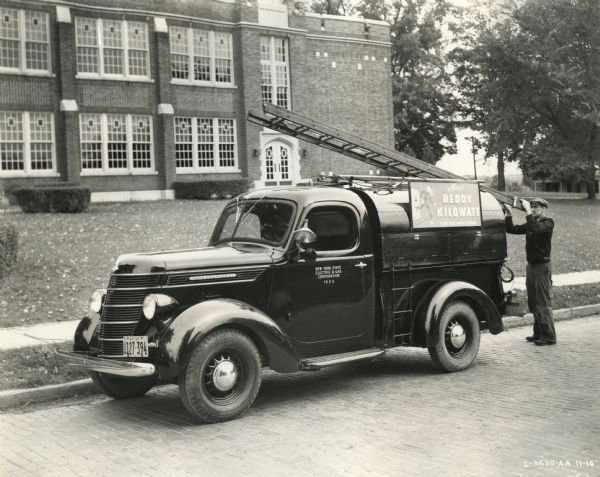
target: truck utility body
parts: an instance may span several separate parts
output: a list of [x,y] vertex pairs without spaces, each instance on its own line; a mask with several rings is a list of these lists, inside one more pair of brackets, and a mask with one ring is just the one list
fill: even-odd
[[312,371],[336,364],[381,356],[387,349],[400,346],[427,347],[435,365],[447,373],[471,367],[477,355],[481,328],[496,334],[503,330],[501,315],[505,299],[500,271],[506,258],[506,239],[502,209],[490,192],[481,192],[478,182],[453,178],[405,177],[376,179],[328,177],[326,185],[285,187],[250,192],[229,200],[216,224],[208,247],[181,251],[121,255],[105,289],[94,293],[90,313],[77,327],[73,352],[57,351],[71,365],[89,368],[95,382],[110,396],[124,398],[142,395],[158,382],[178,382],[183,403],[196,419],[213,422],[236,418],[248,409],[258,392],[264,365],[278,372]]

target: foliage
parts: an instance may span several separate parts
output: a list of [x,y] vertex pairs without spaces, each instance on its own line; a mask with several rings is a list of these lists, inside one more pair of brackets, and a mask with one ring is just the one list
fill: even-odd
[[[489,56],[498,90],[504,96],[509,112],[519,118],[508,128],[514,132],[522,149],[520,159],[524,170],[529,176],[546,177],[558,169],[585,170],[588,186],[588,197],[594,197],[593,177],[600,153],[600,30],[597,26],[600,22],[600,4],[595,0],[528,0],[512,10],[502,25],[502,30],[495,36],[480,28],[477,40],[473,46]],[[493,115],[495,110],[489,102],[487,111]],[[472,87],[476,87],[479,83],[474,76]]]
[[0,280],[7,276],[17,263],[18,239],[18,234],[15,228],[12,224],[0,224]]
[[351,12],[351,4],[350,0],[313,0],[311,6],[312,11],[316,13],[322,14],[339,15],[345,15]]
[[459,111],[463,119],[462,124],[478,132],[479,136],[474,147],[484,150],[486,158],[496,157],[498,166],[497,189],[505,190],[504,161],[512,162],[523,157],[523,144],[529,140],[527,124],[532,121],[531,116],[522,105],[510,82],[503,73],[499,52],[509,44],[514,33],[511,23],[508,19],[491,22],[489,16],[490,12],[483,13],[475,8],[464,17],[463,29],[458,35],[458,40],[455,47],[449,55],[454,65],[453,75],[456,86],[460,90]]
[[77,213],[85,211],[89,205],[91,196],[91,192],[89,188],[77,186],[56,186],[52,187],[26,188],[16,189],[14,192],[18,204],[25,213],[38,213],[45,212],[68,213]]
[[361,0],[356,7],[356,12],[365,18],[389,21],[391,28],[392,53],[391,60],[393,88],[394,122],[396,146],[398,150],[411,154],[430,163],[435,163],[446,153],[455,153],[456,136],[455,131],[454,114],[456,107],[456,99],[450,89],[451,83],[447,68],[446,54],[448,38],[443,32],[453,30],[455,26],[451,19],[457,11],[450,3],[444,0],[396,0],[391,2],[384,0]]
[[211,199],[221,199],[235,196],[247,191],[249,187],[247,179],[234,179],[232,180],[206,181],[190,182],[177,182],[173,183],[173,187],[176,199],[198,199],[202,200]]

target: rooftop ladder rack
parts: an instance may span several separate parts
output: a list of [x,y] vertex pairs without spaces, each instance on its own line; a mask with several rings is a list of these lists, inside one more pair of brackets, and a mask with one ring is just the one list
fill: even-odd
[[[256,124],[275,130],[355,159],[400,178],[409,177],[466,180],[462,177],[401,152],[381,146],[361,137],[324,124],[302,115],[268,103],[263,103],[263,112],[249,111],[248,120]],[[523,210],[519,199],[515,196],[486,187],[480,184],[480,189],[490,193],[500,202]],[[378,178],[374,175],[373,180]]]

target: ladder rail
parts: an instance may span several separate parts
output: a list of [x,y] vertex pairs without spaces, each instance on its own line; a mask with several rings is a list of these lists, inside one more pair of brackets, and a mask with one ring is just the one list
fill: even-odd
[[[465,180],[464,177],[455,174],[404,153],[383,146],[359,136],[325,124],[298,113],[264,102],[262,112],[252,110],[248,111],[248,121],[278,131],[362,162],[390,173],[403,177],[435,178],[442,179]],[[494,196],[500,203],[524,210],[518,197],[480,184],[480,190],[487,192]]]

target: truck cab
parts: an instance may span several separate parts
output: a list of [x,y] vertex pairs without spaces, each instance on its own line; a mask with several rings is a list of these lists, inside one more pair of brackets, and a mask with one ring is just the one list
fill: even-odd
[[505,300],[500,272],[506,257],[506,240],[502,210],[497,201],[474,181],[410,179],[365,188],[360,181],[311,187],[297,186],[253,191],[229,200],[218,220],[207,248],[123,255],[118,259],[106,289],[96,291],[91,298],[90,313],[77,327],[72,352],[57,351],[69,364],[89,369],[93,379],[110,397],[125,398],[142,395],[159,382],[177,382],[184,405],[197,421],[216,422],[239,417],[251,406],[260,388],[262,368],[268,367],[278,372],[316,371],[327,366],[382,356],[390,347],[409,346],[427,348],[436,367],[448,373],[472,366],[478,352],[480,331],[485,328],[495,335],[503,330],[501,312]]

